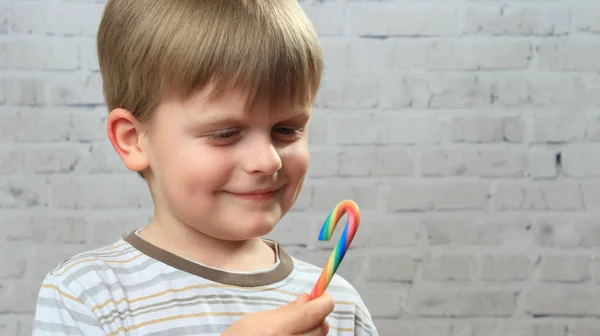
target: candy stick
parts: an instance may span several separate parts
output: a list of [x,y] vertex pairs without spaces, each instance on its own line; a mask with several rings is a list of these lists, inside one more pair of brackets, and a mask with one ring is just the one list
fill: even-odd
[[356,203],[350,200],[344,200],[337,205],[328,216],[323,225],[318,239],[321,241],[329,241],[336,226],[341,217],[346,213],[348,218],[345,228],[335,248],[329,258],[321,274],[310,295],[311,300],[321,296],[324,292],[338,268],[352,241],[358,228],[360,220],[360,212]]

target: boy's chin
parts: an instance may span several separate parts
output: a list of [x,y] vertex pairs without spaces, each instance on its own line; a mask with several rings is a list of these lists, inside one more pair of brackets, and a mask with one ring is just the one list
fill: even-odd
[[238,236],[241,240],[247,240],[261,237],[266,235],[270,233],[274,229],[277,224],[278,220],[262,220],[253,221],[250,219],[240,223],[239,227],[233,229],[237,231],[234,236]]
[[279,221],[280,217],[278,216],[257,216],[257,214],[250,214],[233,221],[225,221],[222,226],[213,228],[213,232],[208,232],[202,229],[201,227],[196,229],[214,238],[225,241],[242,241],[254,239],[262,237],[270,233],[275,227]]

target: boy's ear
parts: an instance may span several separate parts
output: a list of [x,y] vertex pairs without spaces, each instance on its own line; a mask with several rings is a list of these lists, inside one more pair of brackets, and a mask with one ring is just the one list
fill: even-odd
[[131,112],[121,108],[117,108],[110,112],[107,119],[107,135],[113,147],[121,158],[129,170],[139,172],[145,170],[148,166],[148,158],[143,146],[141,146],[141,142],[144,135],[141,131],[140,122],[135,118]]

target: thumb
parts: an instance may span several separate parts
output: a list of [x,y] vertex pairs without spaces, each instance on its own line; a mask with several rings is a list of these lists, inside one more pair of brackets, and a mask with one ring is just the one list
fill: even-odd
[[303,293],[297,297],[297,299],[285,305],[279,307],[274,310],[278,311],[283,312],[297,307],[311,300],[308,294],[304,293]]
[[[331,294],[327,293],[304,304],[299,304],[295,308],[288,311],[282,317],[285,330],[291,334],[299,334],[307,332],[322,324],[325,319],[334,309],[334,303]],[[299,297],[299,301],[305,299]]]

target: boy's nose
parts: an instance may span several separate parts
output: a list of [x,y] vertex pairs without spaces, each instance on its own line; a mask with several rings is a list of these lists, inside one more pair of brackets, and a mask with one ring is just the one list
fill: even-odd
[[281,169],[282,163],[279,153],[273,144],[271,140],[262,140],[258,141],[255,141],[248,149],[245,156],[244,169],[249,173],[258,173],[268,175],[273,175]]

